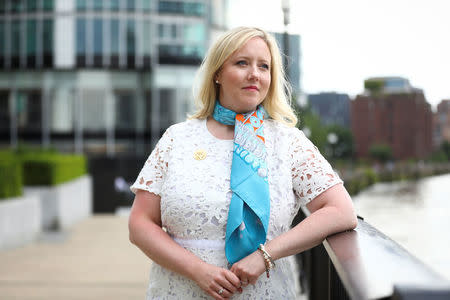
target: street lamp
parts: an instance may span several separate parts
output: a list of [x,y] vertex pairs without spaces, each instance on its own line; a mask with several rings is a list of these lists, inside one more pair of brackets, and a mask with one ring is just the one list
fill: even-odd
[[334,159],[335,153],[335,146],[339,139],[336,133],[332,132],[330,132],[327,136],[327,140],[330,145],[331,145],[331,149],[332,153],[331,154]]
[[288,26],[290,23],[290,0],[282,0],[282,5],[284,24],[285,30],[283,36],[283,42],[284,62],[284,68],[286,76],[289,76],[288,60],[289,54],[289,43]]
[[309,138],[311,135],[311,131],[309,127],[304,127],[302,130],[305,135],[305,136]]

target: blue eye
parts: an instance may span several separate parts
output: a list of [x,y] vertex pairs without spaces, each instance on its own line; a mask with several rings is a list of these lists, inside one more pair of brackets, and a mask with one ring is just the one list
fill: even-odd
[[269,65],[267,64],[262,64],[261,67],[265,69],[269,70]]
[[248,64],[247,63],[247,62],[243,60],[238,61],[236,64],[239,65],[243,66]]

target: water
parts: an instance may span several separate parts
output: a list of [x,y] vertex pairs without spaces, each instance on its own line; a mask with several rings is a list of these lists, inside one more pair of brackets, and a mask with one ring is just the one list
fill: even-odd
[[397,242],[433,269],[450,280],[450,174],[430,177],[416,181],[393,183],[379,183],[367,189],[353,197],[357,213],[363,217],[365,221],[374,226]]

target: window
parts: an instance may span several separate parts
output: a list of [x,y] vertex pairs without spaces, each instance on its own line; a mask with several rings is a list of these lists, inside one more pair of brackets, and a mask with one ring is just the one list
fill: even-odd
[[86,26],[87,22],[85,18],[78,18],[76,21],[76,62],[77,66],[85,66],[86,62],[86,51],[87,53],[86,44]]
[[165,129],[166,128],[167,128],[174,123],[173,113],[172,112],[173,106],[175,99],[175,90],[171,89],[161,89],[159,90],[160,96],[160,120],[161,128]]
[[134,55],[135,51],[135,23],[133,19],[128,19],[130,20],[127,20],[126,41],[127,43],[127,55]]
[[143,4],[143,11],[146,11],[147,12],[151,10],[151,0],[141,0],[143,1],[142,6]]
[[170,28],[171,28],[171,38],[176,39],[177,37],[177,26],[176,24],[172,24]]
[[127,0],[127,10],[130,11],[134,11],[136,7],[135,6],[135,0]]
[[135,113],[135,95],[131,92],[120,92],[116,94],[116,100],[115,102],[116,106],[115,110],[116,114],[115,124],[117,129],[123,129],[130,130],[134,129],[136,116]]
[[21,91],[17,93],[15,101],[17,118],[17,126],[20,133],[26,131],[30,131],[39,132],[41,128],[42,107],[41,106],[41,94],[38,92],[29,92]]
[[35,0],[27,0],[27,5],[26,10],[29,12],[36,12],[37,10],[37,1]]
[[0,91],[0,132],[4,131],[2,132],[8,134],[9,134],[10,122],[10,115],[9,110],[10,112],[9,105],[9,93],[6,91]]
[[1,14],[6,12],[6,0],[0,0],[0,14]]
[[201,16],[205,15],[206,11],[206,7],[203,3],[191,2],[169,1],[158,1],[158,11],[162,13],[174,13],[188,15]]
[[146,56],[150,56],[152,51],[151,50],[151,28],[151,23],[149,20],[145,20],[143,24],[143,39],[144,55]]
[[77,0],[76,5],[77,11],[86,11],[87,9],[87,5],[86,0]]
[[17,56],[18,58],[20,51],[20,43],[21,39],[20,34],[20,21],[18,20],[13,20],[11,26],[12,26],[11,31],[11,54],[13,57]]
[[43,2],[43,10],[46,11],[53,11],[54,3],[54,1],[52,0],[42,0]]
[[94,24],[93,35],[94,40],[93,41],[93,45],[94,47],[93,52],[95,56],[100,55],[102,55],[103,47],[103,26],[102,19],[98,18],[95,18],[93,24]]
[[111,0],[110,2],[111,10],[114,11],[119,11],[120,9],[120,0]]
[[82,18],[78,18],[76,22],[76,50],[77,56],[84,56],[86,52],[86,19]]
[[81,92],[82,110],[83,122],[82,126],[84,131],[93,132],[104,131],[106,128],[105,100],[105,94],[103,90],[82,90]]
[[206,32],[204,24],[187,24],[183,26],[184,32],[183,36],[185,41],[189,42],[202,43],[205,41],[206,37]]
[[37,30],[36,32],[37,27],[37,23],[35,19],[28,19],[26,22],[26,52],[27,56],[35,56],[36,54],[36,42]]
[[111,22],[111,55],[119,55],[119,20],[117,19],[112,19]]
[[44,19],[43,22],[43,34],[42,38],[43,48],[43,63],[44,67],[51,67],[53,64],[53,20],[51,19]]
[[164,24],[158,24],[158,34],[159,38],[163,38],[165,34],[164,31],[165,31],[164,28],[165,27]]
[[26,22],[26,63],[27,67],[31,67],[31,68],[36,66],[36,62],[37,50],[36,44],[37,30],[37,21],[34,19],[28,19]]
[[19,1],[15,0],[17,1],[10,1],[11,11],[13,13],[20,13],[24,11],[24,1]]
[[53,44],[53,20],[51,19],[44,19],[43,24],[43,50],[44,54],[52,54]]
[[102,11],[104,6],[105,6],[107,5],[102,2],[104,1],[93,1],[93,7],[94,11]]
[[[3,41],[5,41],[5,22],[2,20],[0,20],[0,40]],[[4,42],[0,43],[0,66],[2,61],[6,53],[5,44]]]

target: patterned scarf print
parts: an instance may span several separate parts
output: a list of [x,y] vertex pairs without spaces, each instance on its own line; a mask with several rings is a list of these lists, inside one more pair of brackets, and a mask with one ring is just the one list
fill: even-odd
[[222,106],[216,101],[213,118],[219,122],[228,125],[235,125],[234,140],[234,149],[231,168],[230,185],[233,194],[230,203],[226,230],[225,251],[228,262],[232,264],[252,253],[258,248],[259,244],[265,244],[270,214],[270,199],[267,175],[268,171],[266,161],[266,154],[263,121],[269,115],[262,106],[258,106],[257,110],[244,114],[238,114]]

